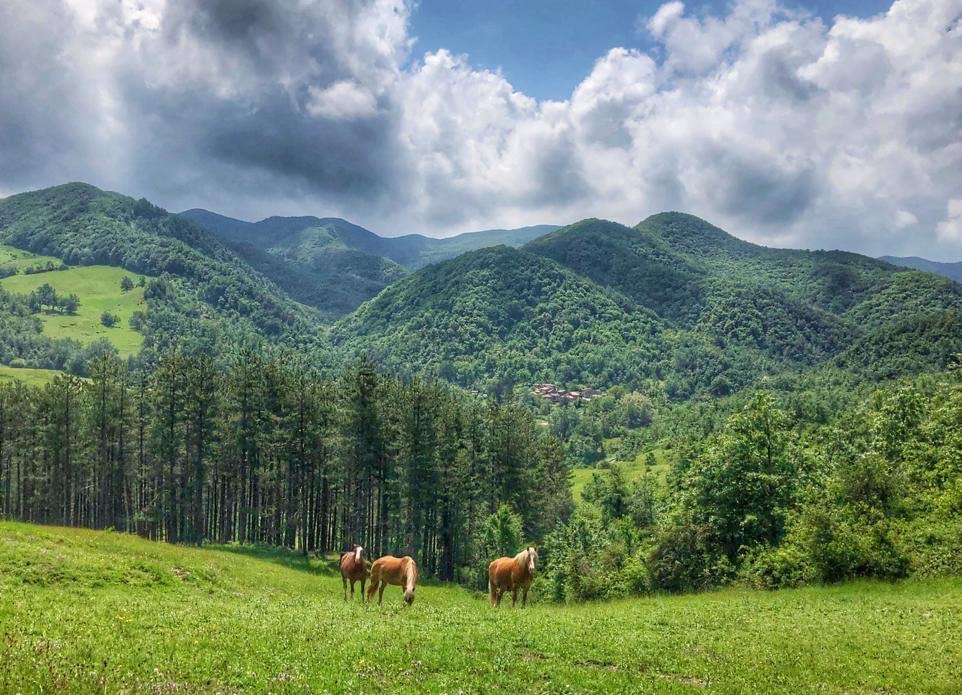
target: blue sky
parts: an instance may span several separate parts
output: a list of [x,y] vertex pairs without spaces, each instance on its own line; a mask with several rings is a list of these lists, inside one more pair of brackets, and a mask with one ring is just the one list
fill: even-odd
[[[605,2],[594,0],[420,0],[412,16],[412,33],[417,39],[411,56],[418,60],[424,53],[444,48],[456,54],[467,54],[475,67],[500,71],[516,89],[539,99],[565,99],[591,69],[596,60],[614,46],[640,49],[657,55],[657,49],[644,31],[644,19],[653,15],[663,1],[613,0]],[[815,0],[784,3],[818,15],[828,24],[837,15],[867,17],[886,11],[891,3],[887,0]],[[695,14],[721,14],[729,7],[726,2],[692,3],[685,6]]]

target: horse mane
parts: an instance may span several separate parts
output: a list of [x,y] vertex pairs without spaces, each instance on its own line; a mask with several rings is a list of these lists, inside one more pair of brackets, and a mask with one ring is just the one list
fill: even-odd
[[526,546],[525,549],[518,553],[513,559],[516,564],[521,570],[526,571],[528,568],[532,553],[537,560],[537,551],[530,546]]
[[406,592],[412,589],[416,582],[417,574],[417,567],[413,558],[409,557],[408,556],[406,566],[406,573],[404,591]]

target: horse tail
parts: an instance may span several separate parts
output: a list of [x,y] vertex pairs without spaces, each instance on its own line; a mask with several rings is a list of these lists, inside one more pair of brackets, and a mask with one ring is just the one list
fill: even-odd
[[381,568],[380,559],[373,562],[370,569],[370,582],[367,593],[369,601],[372,598],[376,591],[380,582]]

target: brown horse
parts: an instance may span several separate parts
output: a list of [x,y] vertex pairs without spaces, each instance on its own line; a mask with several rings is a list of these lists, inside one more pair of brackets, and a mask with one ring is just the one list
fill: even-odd
[[527,594],[533,579],[538,555],[534,547],[528,547],[513,557],[502,557],[491,562],[488,570],[490,599],[493,606],[498,607],[505,591],[511,590],[512,594],[512,606],[515,606],[519,589],[522,589],[522,609],[526,604]]
[[353,599],[355,587],[355,582],[360,581],[361,585],[361,600],[364,601],[365,591],[365,585],[367,578],[367,563],[363,556],[365,550],[359,545],[355,545],[353,551],[342,553],[340,561],[340,569],[344,590],[344,597],[347,601],[347,589],[348,581],[350,581],[350,588],[351,598]]
[[372,599],[375,592],[379,590],[378,599],[378,604],[381,604],[384,590],[388,584],[401,586],[404,593],[404,600],[407,605],[411,605],[414,601],[417,576],[417,567],[414,559],[409,556],[399,558],[388,555],[377,559],[371,566],[371,584],[368,590],[368,602]]

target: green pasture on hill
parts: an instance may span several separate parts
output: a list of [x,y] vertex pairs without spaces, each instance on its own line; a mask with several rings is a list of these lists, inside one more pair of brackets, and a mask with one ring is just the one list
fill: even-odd
[[56,370],[24,368],[16,368],[5,365],[0,365],[0,384],[16,381],[21,381],[31,386],[42,386],[53,380],[53,378],[62,373]]
[[839,586],[767,592],[737,590],[569,606],[535,603],[525,610],[491,609],[480,593],[447,586],[420,586],[413,608],[402,608],[400,589],[389,587],[382,607],[343,602],[340,580],[327,567],[285,551],[237,547],[190,548],[153,543],[126,535],[0,522],[0,692],[536,692],[815,692],[826,693],[953,692],[962,680],[962,579],[896,583],[857,582]]
[[[123,357],[135,354],[140,350],[144,338],[142,334],[130,328],[129,322],[135,311],[145,311],[144,288],[136,287],[125,293],[120,288],[121,279],[126,276],[136,283],[140,276],[117,267],[97,265],[72,267],[66,270],[45,272],[27,275],[20,274],[0,280],[0,284],[11,293],[27,294],[48,282],[60,294],[78,294],[81,304],[75,316],[53,312],[41,313],[44,333],[53,338],[72,338],[83,344],[88,344],[102,338],[108,339]],[[121,319],[110,329],[101,324],[101,317],[105,310]]]
[[648,452],[639,453],[632,461],[615,462],[604,462],[595,467],[573,468],[572,473],[572,495],[576,501],[581,501],[584,488],[595,472],[600,472],[605,476],[610,465],[620,467],[626,480],[629,484],[640,478],[646,473],[655,476],[663,484],[669,468],[667,453],[664,449],[654,449],[653,453],[656,461],[655,465],[649,467],[646,463]]
[[5,245],[0,245],[0,268],[14,268],[18,273],[22,273],[26,270],[38,267],[45,267],[49,264],[53,264],[56,268],[62,265],[62,260],[53,257],[37,255],[30,252]]

